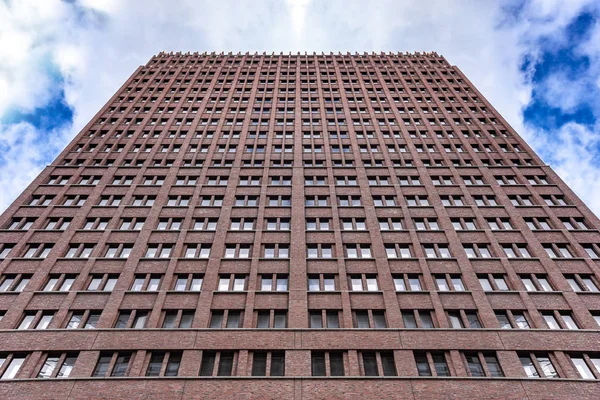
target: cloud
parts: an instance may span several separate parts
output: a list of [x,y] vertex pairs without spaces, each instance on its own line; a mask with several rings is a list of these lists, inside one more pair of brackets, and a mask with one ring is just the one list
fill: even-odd
[[[19,146],[7,140],[6,145],[13,164],[0,160],[0,185],[4,171],[12,167],[14,191],[0,199],[0,208],[4,208],[33,176],[28,170],[38,171],[59,152],[35,152],[36,144],[51,134],[70,139],[84,126],[137,67],[162,50],[202,51],[404,51],[436,51],[458,66],[509,122],[546,159],[552,161],[554,167],[588,204],[600,211],[593,194],[576,176],[585,173],[589,182],[596,182],[597,173],[594,143],[599,133],[595,126],[574,123],[551,130],[542,130],[525,120],[523,111],[534,100],[568,113],[585,103],[596,110],[597,96],[580,96],[591,84],[597,91],[600,77],[590,71],[600,71],[600,29],[596,23],[589,34],[576,45],[570,42],[567,28],[583,11],[597,11],[594,0],[553,0],[509,1],[455,0],[450,7],[446,0],[421,1],[375,0],[369,3],[345,0],[313,1],[308,0],[268,1],[179,1],[176,6],[157,0],[118,1],[114,0],[37,1],[33,0],[9,0],[0,3],[0,109],[1,133],[10,136],[19,128],[30,138],[31,154],[22,156],[27,169],[18,168]],[[61,128],[48,133],[36,126],[7,125],[8,110],[35,113],[56,99],[59,93],[73,110],[72,119]],[[571,46],[591,61],[585,77],[576,78],[563,71],[556,71],[541,82],[535,80],[536,67],[550,49]],[[589,155],[580,160],[584,165],[575,165],[573,156],[582,151]],[[586,142],[577,141],[580,134],[586,135]],[[561,147],[546,145],[553,142],[565,144]]]

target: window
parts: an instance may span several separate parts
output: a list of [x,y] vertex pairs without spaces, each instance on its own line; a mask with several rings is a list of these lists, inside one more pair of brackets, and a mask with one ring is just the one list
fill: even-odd
[[118,315],[117,319],[115,323],[114,328],[119,329],[141,329],[145,328],[149,317],[150,312],[146,310],[121,310]]
[[590,229],[583,218],[578,218],[572,217],[574,218],[561,218],[561,220],[565,228],[569,230],[586,230]]
[[311,353],[311,376],[345,376],[344,357],[344,352],[337,352],[329,351],[331,352],[316,351],[312,350]]
[[211,248],[210,244],[206,244],[200,243],[202,244],[184,244],[184,258],[200,258],[205,259],[210,257]]
[[491,258],[491,253],[489,249],[488,244],[484,244],[478,243],[480,244],[464,244],[463,246],[465,251],[468,258]]
[[160,288],[162,277],[162,275],[158,274],[136,274],[133,282],[130,289],[132,291],[158,291]]
[[108,224],[110,220],[109,218],[87,218],[83,227],[81,228],[84,230],[105,230],[108,226]]
[[431,352],[415,351],[414,356],[418,374],[420,376],[451,376],[445,352]]
[[498,204],[495,198],[495,196],[491,195],[475,195],[477,196],[473,196],[475,203],[478,207],[483,207],[490,206],[488,207],[498,206]]
[[476,311],[470,310],[456,310],[447,312],[448,320],[451,328],[458,329],[468,328],[469,329],[478,329],[483,328],[478,318]]
[[519,357],[525,373],[530,378],[560,378],[548,353],[518,353]]
[[357,310],[353,312],[354,316],[354,328],[387,328],[387,324],[384,310]]
[[193,323],[194,315],[194,310],[168,310],[164,312],[162,324],[162,328],[170,329],[181,328],[191,328]]
[[328,244],[308,244],[307,247],[307,258],[333,258],[333,246]]
[[[357,207],[362,205],[360,196],[337,196],[337,202],[340,207]],[[327,196],[318,196],[314,198],[319,200],[319,206],[323,206],[327,205]]]
[[28,205],[31,206],[46,206],[50,205],[55,196],[52,195],[33,195]]
[[502,247],[505,254],[507,258],[531,258],[531,255],[528,250],[526,244],[503,244]]
[[266,230],[274,231],[275,230],[290,230],[290,219],[288,218],[270,218],[266,219]]
[[330,329],[341,328],[338,310],[309,310],[309,327],[314,329],[315,328],[326,328]]
[[223,197],[221,196],[202,196],[204,197],[200,197],[199,205],[202,207],[221,207],[223,202]]
[[231,376],[235,375],[235,369],[234,367],[237,362],[237,353],[230,351],[221,351],[217,352],[213,351],[203,351],[199,376]]
[[508,197],[511,202],[512,205],[516,207],[528,206],[532,206],[534,205],[532,199],[531,201],[531,196],[527,195],[509,195]]
[[4,380],[13,379],[17,376],[21,367],[24,363],[27,356],[24,354],[14,354],[4,354],[0,355],[0,372],[1,370],[0,380]]
[[423,249],[426,257],[429,258],[450,258],[452,257],[447,245],[448,244],[431,244],[429,245],[423,245]]
[[172,290],[177,291],[200,291],[202,286],[203,278],[201,275],[195,274],[179,274],[175,276],[174,285]]
[[482,177],[480,176],[462,176],[463,181],[466,186],[479,185],[484,185],[485,183]]
[[71,244],[67,250],[66,254],[63,256],[66,258],[89,258],[95,246],[94,244]]
[[226,244],[224,258],[249,258],[250,254],[251,246],[249,245],[244,245]]
[[416,310],[401,310],[404,328],[410,329],[421,328],[426,329],[430,329],[435,328],[434,323],[433,314],[433,310],[425,310],[420,309]]
[[29,329],[47,329],[50,324],[51,323],[55,313],[54,311],[26,311],[24,315],[16,329],[22,330]]
[[77,359],[78,353],[45,353],[41,356],[44,362],[36,376],[36,378],[48,379],[49,378],[65,378],[69,377],[72,370]]
[[495,314],[501,329],[530,329],[530,324],[526,316],[524,311],[508,310],[497,310]]
[[543,195],[541,196],[547,206],[563,206],[567,205],[567,203],[564,196],[560,195]]
[[379,207],[386,207],[386,206],[390,207],[395,206],[397,205],[396,200],[394,196],[389,195],[387,196],[373,196],[373,200],[374,206]]
[[91,310],[75,310],[70,313],[69,319],[64,329],[95,329],[98,321],[100,317],[101,311]]
[[350,289],[353,291],[379,291],[376,275],[366,275],[350,275],[349,280],[350,278]]
[[271,328],[280,329],[287,328],[287,310],[259,310],[256,314],[256,328],[264,328],[262,329]]
[[580,329],[578,325],[570,312],[566,311],[545,311],[541,313],[544,320],[549,329],[564,329],[575,330]]
[[336,280],[334,275],[327,275],[322,274],[318,275],[308,275],[308,291],[336,291]]
[[[66,196],[64,201],[62,205],[67,206],[78,207],[83,205],[87,199],[87,195],[73,195],[71,196]],[[113,202],[121,200],[118,198],[113,198]],[[104,204],[98,204],[102,206]]]
[[514,229],[511,223],[509,218],[488,218],[487,221],[488,225],[490,229],[495,231],[498,230],[512,230]]
[[441,196],[441,199],[443,206],[447,207],[454,206],[464,206],[464,202],[461,195],[450,195],[448,196]]
[[288,290],[288,279],[287,275],[278,274],[274,275],[261,275],[261,291],[279,291],[284,292]]
[[538,274],[530,274],[526,275],[522,274],[520,278],[526,290],[530,292],[541,291],[553,291],[553,287],[551,286],[549,281],[546,275]]
[[144,207],[148,207],[153,206],[156,198],[155,196],[143,195],[137,195],[133,197],[132,201],[131,206]]
[[554,243],[550,244],[542,244],[547,254],[550,258],[573,258],[573,255],[569,249],[568,245],[564,244],[559,244]]
[[484,352],[465,352],[464,356],[470,376],[473,377],[503,377],[504,375],[499,362],[495,354]]
[[401,219],[393,218],[379,218],[379,224],[380,230],[384,231],[393,230],[403,230],[402,222]]
[[486,291],[506,291],[510,290],[506,282],[505,276],[500,274],[478,274],[478,279],[483,290]]
[[410,249],[409,245],[399,244],[384,244],[386,252],[387,258],[391,259],[396,258],[409,258],[413,257]]
[[29,282],[31,278],[31,275],[25,274],[8,274],[0,276],[0,292],[22,292]]
[[453,218],[451,221],[454,229],[458,231],[459,230],[474,230],[478,229],[474,218]]
[[370,245],[366,244],[359,244],[355,245],[345,245],[346,257],[349,258],[371,258],[372,256]]
[[339,222],[341,222],[342,230],[351,231],[363,231],[367,229],[365,219],[363,218],[344,218]]
[[190,196],[180,196],[172,195],[174,196],[169,196],[167,202],[166,206],[173,207],[184,207],[189,206],[190,200]]
[[192,230],[208,231],[212,231],[216,230],[218,220],[215,218],[198,218],[193,221]]
[[289,258],[289,245],[285,244],[269,244],[264,246],[264,258]]
[[46,258],[49,253],[53,247],[53,244],[29,244],[25,253],[22,258]]
[[552,228],[550,224],[549,223],[547,218],[526,218],[524,219],[528,227],[532,230],[551,230]]
[[131,352],[101,352],[94,370],[92,374],[93,377],[114,377],[127,376],[129,370],[129,366],[131,358]]
[[105,258],[128,258],[133,248],[133,244],[125,244],[121,243],[119,244],[108,244],[106,251],[104,255]]
[[600,255],[600,248],[598,245],[594,244],[582,244],[582,246],[584,250],[589,257],[593,259],[597,259],[600,258],[599,253]]
[[11,244],[0,244],[0,259],[5,259],[13,248],[15,246]]
[[600,355],[596,354],[587,354],[570,354],[569,357],[582,379],[598,379],[600,376]]
[[173,247],[173,244],[166,244],[149,244],[144,257],[147,258],[170,258]]
[[48,280],[44,286],[43,291],[60,291],[64,292],[70,290],[78,275],[72,274],[50,274]]
[[565,278],[575,292],[587,292],[585,291],[594,292],[600,292],[599,285],[594,275],[588,274],[569,274],[564,276]]
[[397,376],[395,365],[394,357],[392,352],[376,351],[361,351],[359,358],[361,362],[361,374],[364,376]]
[[[36,219],[34,218],[27,218],[15,217],[11,221],[5,229],[10,230],[29,230],[33,225]],[[54,219],[55,226],[58,219]],[[49,226],[52,221],[54,220],[50,220]],[[52,227],[45,229],[53,229]],[[68,227],[68,222],[67,225]]]
[[177,376],[181,362],[182,355],[182,351],[152,351],[150,354],[148,364],[146,371],[146,376]]
[[443,275],[437,274],[433,275],[438,291],[466,291],[465,287],[460,275],[456,274],[447,274]]
[[206,185],[212,185],[227,186],[228,182],[228,177],[226,176],[208,176],[206,179]]
[[398,176],[399,185],[403,186],[416,185],[421,185],[421,182],[419,176]]
[[[290,207],[291,205],[291,197],[289,196],[269,196],[267,205],[271,207]],[[247,202],[248,200],[249,205],[252,205],[252,201],[249,196]],[[237,202],[236,200],[236,205],[238,205]],[[307,206],[310,204],[306,204]]]
[[156,229],[159,230],[169,230],[178,231],[181,229],[181,225],[183,220],[180,218],[161,218],[158,222]]
[[306,220],[306,230],[313,231],[318,231],[329,230],[331,229],[330,220],[329,218],[309,218],[307,219]]
[[401,275],[394,275],[393,278],[396,291],[420,291],[424,289],[422,289],[421,276],[416,274],[405,274]]
[[[252,352],[252,367],[251,376],[285,376],[285,351],[280,351],[278,352]],[[267,372],[267,365],[270,364],[270,370]]]
[[218,285],[217,291],[242,291],[246,290],[246,282],[247,280],[245,275],[220,275]]
[[105,291],[109,292],[113,290],[117,282],[119,275],[117,274],[94,274],[90,276],[89,282],[87,288],[88,291]]

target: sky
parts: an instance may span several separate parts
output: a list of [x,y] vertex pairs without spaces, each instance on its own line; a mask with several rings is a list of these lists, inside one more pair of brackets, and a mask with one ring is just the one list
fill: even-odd
[[460,68],[510,124],[586,203],[596,214],[600,215],[600,173],[600,3],[596,0],[374,0],[364,1],[342,0],[188,0],[0,0],[0,189],[0,210],[4,210],[61,151],[138,67],[159,51],[328,52],[435,51]]

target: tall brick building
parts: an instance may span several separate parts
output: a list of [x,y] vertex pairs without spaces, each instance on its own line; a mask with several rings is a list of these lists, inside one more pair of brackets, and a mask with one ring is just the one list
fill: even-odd
[[0,217],[0,397],[7,398],[317,398],[600,398],[600,221],[516,133],[459,70],[437,54],[307,55],[160,54],[138,69],[62,153]]

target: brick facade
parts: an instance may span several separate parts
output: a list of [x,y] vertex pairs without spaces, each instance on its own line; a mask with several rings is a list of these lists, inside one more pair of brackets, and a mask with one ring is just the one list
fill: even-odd
[[597,398],[600,391],[600,221],[516,133],[459,70],[436,53],[341,55],[238,55],[160,53],[135,72],[83,130],[0,217],[0,362],[0,397],[5,398],[356,398]]

